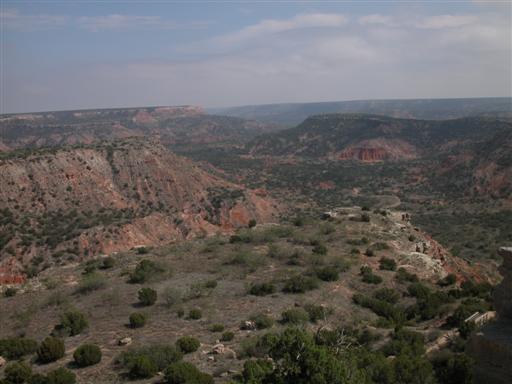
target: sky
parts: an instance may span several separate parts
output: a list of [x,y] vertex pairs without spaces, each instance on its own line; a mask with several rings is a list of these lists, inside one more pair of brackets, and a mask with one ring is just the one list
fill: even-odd
[[169,105],[198,105],[206,107],[221,107],[238,105],[366,99],[426,98],[512,96],[512,6],[510,1],[414,1],[217,1],[107,1],[103,0],[23,1],[0,0],[0,113],[99,108]]

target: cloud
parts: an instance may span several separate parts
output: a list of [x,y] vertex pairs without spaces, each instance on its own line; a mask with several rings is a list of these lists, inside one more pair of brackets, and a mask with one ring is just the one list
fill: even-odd
[[68,16],[62,15],[49,15],[45,14],[33,15],[22,14],[14,9],[5,9],[0,11],[0,22],[4,28],[11,30],[27,32],[28,31],[34,31],[59,28],[67,25],[70,20]]
[[207,26],[208,22],[202,22],[180,23],[170,20],[164,19],[159,16],[143,16],[133,15],[111,14],[110,15],[98,16],[94,16],[92,17],[86,16],[78,18],[77,21],[79,27],[93,32],[97,32],[105,30],[114,30],[119,31],[135,29],[166,29],[189,28],[202,28]]
[[452,28],[456,28],[464,26],[475,23],[479,20],[475,15],[451,15],[447,14],[445,15],[440,15],[428,17],[420,21],[413,24],[415,27],[425,29],[437,29]]
[[221,43],[230,44],[241,43],[253,39],[269,35],[283,32],[308,28],[316,28],[339,27],[345,25],[349,19],[345,15],[333,13],[310,13],[308,14],[300,14],[288,19],[265,19],[256,24],[248,26],[236,32],[222,36],[217,38],[216,41]]
[[106,31],[123,31],[137,29],[157,29],[161,30],[172,29],[191,29],[207,27],[209,23],[205,21],[181,22],[165,19],[159,16],[128,15],[118,14],[114,14],[94,16],[85,16],[74,18],[67,15],[51,15],[43,14],[33,15],[23,14],[15,9],[0,10],[0,20],[3,26],[7,29],[15,31],[34,31],[63,28],[64,27],[75,26],[82,29],[93,32]]
[[371,25],[375,24],[389,26],[395,26],[397,25],[393,18],[389,16],[385,15],[377,14],[369,14],[371,15],[366,15],[359,18],[358,21],[361,25]]
[[[28,76],[16,67],[10,74],[6,88],[8,93],[6,110],[42,110],[147,105],[200,104],[207,106],[217,106],[295,101],[321,101],[351,99],[444,97],[510,96],[512,58],[511,53],[510,16],[503,13],[404,16],[400,14],[369,14],[350,22],[349,17],[341,14],[312,13],[298,15],[285,19],[265,19],[229,33],[187,44],[188,51],[180,51],[175,45],[175,59],[163,56],[158,60],[141,59],[125,62],[96,58],[96,62],[83,67],[62,65],[47,69],[39,68]],[[123,30],[131,22],[142,28],[163,28],[160,17],[152,17],[128,21],[124,18],[111,18],[80,26],[89,30]],[[27,92],[28,86],[39,92]]]

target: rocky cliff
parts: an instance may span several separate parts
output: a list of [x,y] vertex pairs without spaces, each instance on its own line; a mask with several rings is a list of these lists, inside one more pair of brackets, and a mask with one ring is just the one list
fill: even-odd
[[277,205],[268,196],[228,182],[205,171],[193,162],[169,152],[157,142],[138,139],[128,139],[103,144],[42,150],[19,154],[0,160],[0,211],[2,215],[0,223],[0,251],[2,256],[15,255],[24,262],[43,255],[53,255],[60,260],[81,258],[87,255],[120,251],[141,245],[161,244],[178,239],[231,231],[235,228],[248,225],[249,221],[264,222],[272,220]]

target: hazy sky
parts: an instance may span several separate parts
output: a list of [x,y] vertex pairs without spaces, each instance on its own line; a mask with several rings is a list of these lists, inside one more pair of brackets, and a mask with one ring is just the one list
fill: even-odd
[[501,96],[512,96],[511,1],[423,1],[257,2],[229,1],[219,2],[109,1],[0,1],[1,6],[0,113],[104,107],[193,104],[211,107],[263,103],[360,99]]

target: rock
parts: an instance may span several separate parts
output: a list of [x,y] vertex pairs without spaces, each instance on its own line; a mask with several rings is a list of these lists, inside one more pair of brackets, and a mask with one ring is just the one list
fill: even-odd
[[207,359],[209,361],[215,361],[215,360],[214,356],[208,356]]
[[212,349],[211,353],[216,354],[222,355],[233,359],[236,359],[236,352],[233,350],[227,347],[221,343],[220,343],[213,346]]
[[221,343],[217,343],[219,344],[214,345],[212,349],[212,353],[217,354],[223,354],[225,350],[226,347]]
[[244,321],[241,326],[241,329],[244,330],[256,330],[256,325],[254,321]]
[[0,367],[4,366],[6,363],[6,359],[1,356],[0,357]]
[[123,338],[118,341],[118,345],[123,346],[127,346],[131,344],[132,342],[132,338],[130,337],[127,337]]
[[497,321],[489,323],[482,327],[479,332],[472,336],[468,344],[467,352],[476,361],[474,370],[475,378],[475,383],[498,384],[507,384],[512,383],[512,248],[501,247],[499,253],[503,258],[502,266],[499,269],[503,276],[503,280],[496,288],[493,295],[494,303],[497,313]]

